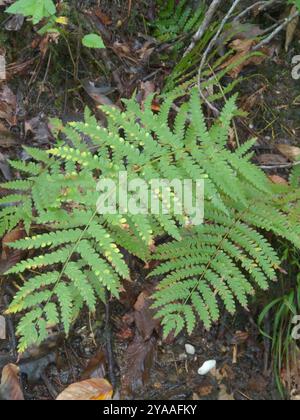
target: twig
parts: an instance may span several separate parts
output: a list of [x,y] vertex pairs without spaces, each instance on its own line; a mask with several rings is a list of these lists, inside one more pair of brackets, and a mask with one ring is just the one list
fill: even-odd
[[298,162],[290,163],[290,164],[272,165],[266,165],[258,166],[262,169],[288,169],[293,167],[298,166],[300,165],[300,161]]
[[[7,325],[10,339],[11,345],[12,348],[11,348],[13,355],[14,359],[17,360],[18,358],[17,346],[17,342],[14,330],[14,327],[12,319],[10,315],[7,315],[6,318]],[[9,302],[7,297],[5,294],[4,298],[4,302],[6,307],[10,306],[9,305]]]
[[219,110],[210,103],[206,98],[203,92],[202,91],[201,82],[201,78],[202,72],[206,62],[208,55],[218,39],[224,28],[224,27],[231,16],[234,10],[240,2],[242,0],[235,0],[232,5],[225,17],[223,19],[217,32],[213,38],[211,40],[202,57],[202,59],[199,67],[198,76],[198,85],[199,93],[201,97],[210,109],[217,115],[219,115]]
[[247,8],[242,12],[234,18],[234,21],[238,21],[240,20],[254,9],[258,8],[258,12],[261,12],[271,7],[273,4],[283,2],[280,0],[270,0],[268,1],[259,1],[253,4]]
[[115,365],[113,352],[112,339],[112,332],[110,322],[110,311],[109,294],[107,291],[106,295],[105,312],[105,331],[106,349],[108,364],[109,377],[112,387],[115,388],[116,384],[115,369]]
[[56,400],[57,396],[58,396],[58,392],[57,391],[48,378],[45,372],[43,371],[41,374],[41,378],[43,381],[49,393],[54,400]]
[[267,37],[258,44],[251,50],[256,51],[260,49],[274,39],[278,33],[279,33],[288,26],[290,22],[291,22],[296,18],[300,16],[300,12],[296,12],[296,13],[289,17],[284,20],[282,24],[281,24]]
[[201,25],[196,33],[193,37],[191,43],[185,52],[184,55],[185,56],[190,53],[195,46],[195,45],[202,37],[210,24],[214,14],[218,7],[221,2],[221,0],[213,0],[209,8]]

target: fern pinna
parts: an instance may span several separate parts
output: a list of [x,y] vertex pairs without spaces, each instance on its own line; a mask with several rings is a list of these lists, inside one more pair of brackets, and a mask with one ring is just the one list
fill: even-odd
[[[142,110],[135,100],[126,101],[126,112],[121,112],[118,108],[102,107],[107,116],[108,128],[100,127],[95,118],[86,111],[85,122],[75,122],[63,127],[57,126],[67,140],[58,141],[56,146],[47,152],[30,148],[25,149],[32,158],[31,162],[11,162],[12,166],[25,175],[23,179],[2,185],[12,193],[1,199],[2,210],[0,216],[2,234],[23,223],[29,237],[10,244],[13,249],[30,251],[29,257],[6,272],[9,277],[22,274],[23,283],[9,308],[9,313],[23,313],[18,329],[21,352],[33,343],[40,343],[47,335],[48,327],[62,324],[67,334],[84,304],[93,312],[99,299],[104,300],[106,289],[117,299],[124,279],[130,279],[130,272],[124,257],[125,253],[147,262],[153,259],[161,263],[151,274],[159,281],[154,305],[167,333],[173,329],[177,334],[186,327],[189,332],[194,329],[197,315],[208,329],[219,317],[222,303],[231,314],[235,312],[237,302],[247,308],[248,300],[257,286],[265,291],[274,279],[280,262],[268,239],[272,233],[300,246],[299,214],[295,214],[294,205],[299,199],[299,191],[285,186],[273,186],[263,172],[252,164],[250,149],[255,141],[250,141],[232,153],[227,147],[228,134],[232,119],[238,113],[234,97],[227,102],[218,120],[210,128],[206,125],[197,90],[193,90],[189,101],[181,106],[174,115],[172,98],[162,100],[159,113],[152,110],[152,96],[148,98]],[[177,215],[172,205],[167,212],[156,214],[98,214],[96,207],[98,197],[97,186],[99,179],[107,178],[117,181],[120,171],[126,171],[129,179],[138,176],[149,184],[154,179],[205,179],[205,224],[193,227],[188,214]],[[156,246],[157,240],[165,239],[164,245]],[[175,191],[171,190],[171,195],[175,202]]]
[[[160,40],[166,42],[177,40],[196,30],[199,26],[204,17],[205,6],[202,1],[197,1],[194,6],[189,5],[189,0],[157,0],[158,12],[158,16],[152,25],[154,28],[154,35]],[[179,43],[175,47],[177,50],[181,48],[183,44]]]

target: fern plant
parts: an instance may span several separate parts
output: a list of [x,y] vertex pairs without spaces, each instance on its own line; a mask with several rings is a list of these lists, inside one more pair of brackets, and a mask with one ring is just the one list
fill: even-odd
[[[154,34],[160,41],[167,42],[173,41],[194,31],[195,31],[200,24],[204,16],[205,7],[202,1],[198,1],[195,7],[189,5],[189,0],[181,0],[178,2],[175,0],[158,0],[157,3],[159,11],[158,16],[154,23]],[[181,43],[176,43],[176,49],[180,49]]]
[[[276,277],[279,260],[269,241],[271,233],[289,240],[296,246],[300,247],[299,215],[293,214],[294,202],[299,200],[300,191],[284,187],[274,187],[263,173],[250,162],[251,156],[250,149],[255,141],[250,141],[234,152],[228,151],[227,142],[232,118],[238,113],[234,96],[227,102],[219,118],[211,127],[207,127],[196,88],[174,116],[172,97],[165,97],[157,114],[152,109],[152,96],[148,98],[142,111],[134,99],[126,102],[126,112],[110,107],[102,107],[107,116],[108,128],[101,127],[87,110],[84,122],[75,122],[63,127],[57,124],[57,131],[62,131],[68,141],[59,141],[49,152],[25,148],[34,160],[28,163],[11,162],[12,166],[25,175],[23,179],[1,185],[11,193],[0,200],[1,234],[23,223],[29,237],[10,244],[13,249],[28,250],[28,259],[19,263],[8,271],[7,276],[20,276],[24,280],[8,311],[23,314],[17,330],[20,337],[19,351],[23,350],[33,343],[40,343],[47,335],[48,326],[62,324],[67,334],[84,304],[91,312],[95,310],[97,299],[104,299],[106,289],[117,299],[122,286],[122,280],[131,277],[123,251],[148,263],[152,258],[162,263],[150,274],[159,280],[158,289],[154,296],[157,316],[161,318],[166,334],[173,329],[177,334],[186,327],[190,333],[196,325],[197,315],[208,329],[219,317],[221,304],[231,313],[235,312],[237,302],[246,307],[257,286],[265,290]],[[205,179],[205,224],[193,227],[189,214],[178,215],[172,206],[165,212],[132,215],[125,213],[102,215],[96,211],[98,180],[105,179],[118,180],[120,171],[126,171],[129,179],[139,177],[149,185],[153,179]],[[170,190],[172,201],[179,200],[174,190]],[[165,244],[156,247],[157,239],[165,238]],[[163,206],[163,198],[158,191],[157,196]]]

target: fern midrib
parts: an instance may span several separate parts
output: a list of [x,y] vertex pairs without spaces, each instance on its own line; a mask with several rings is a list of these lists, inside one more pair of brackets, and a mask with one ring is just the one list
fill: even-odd
[[206,273],[210,268],[212,264],[212,263],[217,257],[219,253],[222,248],[224,241],[228,239],[230,235],[233,231],[237,223],[239,223],[242,219],[243,215],[246,213],[247,209],[244,209],[239,215],[239,217],[235,218],[234,223],[228,228],[228,232],[222,238],[214,254],[208,263],[196,284],[192,289],[189,295],[184,302],[185,305],[187,305],[195,291],[198,289],[199,285],[203,280],[206,274]]

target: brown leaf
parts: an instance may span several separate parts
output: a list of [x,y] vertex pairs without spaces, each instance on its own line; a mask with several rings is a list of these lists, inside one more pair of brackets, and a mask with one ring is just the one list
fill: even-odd
[[231,343],[234,344],[239,345],[245,343],[249,338],[249,332],[237,331],[235,335],[232,339]]
[[36,142],[40,144],[49,144],[51,138],[51,134],[48,123],[48,122],[39,116],[32,118],[32,119],[25,122],[25,134],[26,136],[30,135],[33,139]]
[[4,119],[5,120],[11,125],[16,125],[16,105],[17,107],[16,97],[12,91],[7,85],[3,85],[0,89],[0,119]]
[[287,180],[281,177],[282,176],[275,175],[271,175],[267,177],[271,180],[272,183],[280,185],[288,185],[288,184]]
[[57,398],[58,401],[71,400],[111,400],[113,394],[113,390],[111,384],[104,379],[94,378],[80,382],[71,385],[62,392]]
[[19,226],[14,229],[5,235],[2,240],[2,259],[7,259],[11,253],[13,249],[9,247],[9,244],[17,241],[25,237],[25,233],[24,229],[20,226]]
[[25,237],[25,232],[22,227],[17,227],[3,237],[2,244],[2,253],[0,261],[0,274],[6,272],[10,268],[18,263],[23,257],[24,251],[12,249],[7,245],[20,239]]
[[20,386],[19,377],[19,369],[16,365],[8,364],[3,369],[2,374],[2,378],[0,388],[0,399],[5,400],[13,401],[14,400],[24,400],[24,396]]
[[291,161],[298,161],[300,158],[300,148],[298,147],[292,146],[285,144],[277,144],[276,146],[278,150],[279,150],[281,154]]
[[157,340],[153,335],[149,340],[145,341],[141,336],[137,334],[133,342],[129,346],[126,353],[125,365],[124,372],[122,376],[122,388],[125,393],[130,393],[135,391],[140,388],[148,381],[150,372],[154,362],[156,354],[156,348]]
[[249,390],[256,393],[260,394],[265,391],[268,385],[268,383],[267,381],[262,375],[258,374],[259,375],[254,376],[249,380],[248,385]]
[[214,387],[210,384],[204,384],[198,388],[197,391],[197,395],[202,398],[207,397],[212,394],[213,390],[214,392]]
[[95,15],[98,17],[102,24],[104,24],[106,26],[110,26],[112,24],[112,20],[103,12],[101,11],[99,7],[95,7],[94,10]]
[[152,301],[148,292],[144,290],[139,296],[134,306],[135,312],[135,322],[137,327],[140,334],[144,339],[144,340],[148,340],[151,336],[155,330],[159,331],[159,327],[160,323],[159,320],[153,318],[155,313],[154,310],[150,308],[152,304]]
[[271,165],[269,166],[276,165],[283,165],[288,163],[287,159],[286,159],[282,156],[278,154],[271,154],[265,153],[267,154],[262,154],[256,157],[256,159],[260,165]]
[[238,77],[243,68],[248,65],[253,64],[257,65],[263,62],[266,58],[264,55],[260,56],[254,55],[245,60],[240,63],[240,60],[248,54],[253,46],[255,45],[256,41],[252,39],[235,39],[230,45],[232,49],[236,51],[236,54],[224,63],[222,64],[220,68],[223,69],[236,63],[238,63],[228,74],[234,79]]
[[235,400],[233,394],[229,394],[225,385],[223,384],[221,384],[220,387],[220,392],[218,398],[219,401],[233,401]]
[[81,377],[82,380],[84,380],[92,378],[104,378],[106,374],[106,368],[105,370],[106,361],[106,357],[103,351],[101,351],[93,357],[89,362]]

